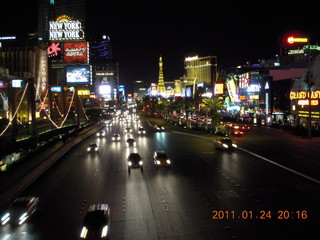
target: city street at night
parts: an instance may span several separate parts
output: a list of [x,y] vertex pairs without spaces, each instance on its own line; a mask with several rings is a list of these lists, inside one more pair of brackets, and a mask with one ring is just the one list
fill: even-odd
[[[312,181],[251,154],[255,150],[255,154],[264,156],[268,159],[277,162],[279,158],[277,149],[271,145],[268,156],[258,148],[269,138],[259,135],[266,131],[276,132],[279,130],[259,127],[252,130],[240,138],[235,138],[240,148],[247,149],[250,153],[239,149],[232,151],[223,151],[216,149],[212,140],[218,136],[202,135],[184,132],[168,124],[164,124],[166,131],[156,132],[152,126],[158,119],[147,119],[142,122],[146,130],[146,135],[137,135],[138,126],[130,119],[130,126],[133,131],[132,136],[137,142],[136,148],[125,146],[126,137],[124,123],[113,121],[113,125],[104,128],[106,137],[98,137],[94,134],[71,150],[51,168],[21,194],[38,196],[40,200],[38,210],[25,224],[17,227],[6,225],[1,228],[0,239],[79,239],[84,216],[89,205],[96,203],[108,203],[111,210],[110,239],[312,239],[320,233],[314,224],[319,222],[319,202],[320,190],[319,183]],[[153,152],[160,149],[165,150],[171,161],[171,168],[156,167],[153,161]],[[128,173],[127,157],[130,152],[139,152],[143,159],[143,171],[134,168]],[[281,158],[286,158],[281,164],[287,163],[295,153],[295,149],[287,149],[291,144],[282,144],[282,149],[288,154],[280,154]],[[87,153],[87,147],[94,142],[99,144],[99,152]],[[120,133],[121,139],[118,143],[111,140],[112,133]],[[301,139],[301,141],[310,141],[318,143],[318,139]],[[307,175],[309,171],[306,166],[307,171],[301,173]],[[274,140],[275,146],[281,143]]]
[[0,28],[0,240],[264,240],[307,240],[320,239],[320,119],[320,32],[317,26],[319,13],[317,7],[285,1],[221,1],[217,4],[212,2],[157,1],[40,0],[22,1],[1,1]]

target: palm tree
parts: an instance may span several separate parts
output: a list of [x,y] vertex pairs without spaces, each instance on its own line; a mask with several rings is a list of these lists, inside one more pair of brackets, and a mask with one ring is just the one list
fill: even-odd
[[221,119],[221,115],[218,113],[222,110],[227,108],[226,107],[223,103],[223,99],[221,98],[212,98],[208,99],[203,99],[202,102],[204,104],[202,108],[202,109],[206,111],[211,118],[212,119],[211,122],[212,128],[216,128],[219,124]]

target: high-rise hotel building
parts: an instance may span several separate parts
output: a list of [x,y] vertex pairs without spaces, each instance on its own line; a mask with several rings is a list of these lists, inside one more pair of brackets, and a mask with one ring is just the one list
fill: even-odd
[[212,86],[215,81],[216,81],[217,65],[217,58],[216,56],[212,56],[202,57],[195,56],[193,57],[186,57],[184,63],[185,73],[186,77],[189,82],[193,82],[196,84],[203,84],[203,86]]
[[86,17],[86,0],[39,0],[38,27],[38,36],[40,40],[47,40],[49,31],[49,21],[55,20],[56,16],[67,15],[73,19],[82,22],[82,28],[85,29]]

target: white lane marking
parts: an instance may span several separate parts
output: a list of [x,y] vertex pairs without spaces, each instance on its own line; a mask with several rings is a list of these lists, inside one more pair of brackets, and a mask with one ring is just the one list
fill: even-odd
[[263,160],[270,163],[283,169],[291,172],[309,180],[314,182],[318,184],[320,184],[320,181],[314,178],[308,176],[292,169],[280,164],[273,161],[264,157],[247,150],[239,147],[237,148],[239,149],[250,154]]
[[[254,153],[245,149],[238,147],[237,149],[241,150],[250,154],[263,160],[281,168],[288,171],[300,176],[314,182],[318,184],[320,184],[320,181],[314,178],[308,176],[292,169],[280,164],[275,162],[260,155]],[[172,132],[185,135],[187,135],[204,139],[212,141],[213,139],[214,138],[199,136],[192,134],[175,131]]]

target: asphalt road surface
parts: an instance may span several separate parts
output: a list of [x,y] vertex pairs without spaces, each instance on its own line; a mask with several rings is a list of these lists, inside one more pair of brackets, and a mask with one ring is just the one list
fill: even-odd
[[[129,123],[133,131],[132,135],[137,140],[137,147],[125,148],[126,137],[124,122],[114,121],[112,126],[105,128],[106,136],[98,138],[94,134],[74,148],[25,191],[21,195],[34,195],[40,198],[38,211],[23,225],[16,227],[6,225],[0,228],[0,239],[11,240],[36,240],[79,239],[83,219],[89,205],[96,203],[109,203],[111,211],[110,240],[127,239],[161,239],[165,240],[222,239],[316,239],[319,235],[320,205],[320,185],[294,173],[263,160],[247,152],[240,150],[229,152],[217,150],[212,140],[206,137],[179,133],[171,128],[162,132],[157,132],[145,121],[141,123],[146,127],[147,134],[142,136],[137,134],[138,125],[131,119]],[[153,152],[160,149],[166,150],[172,162],[171,168],[156,168],[153,162]],[[131,151],[138,151],[144,160],[144,170],[133,169],[128,173],[126,158]],[[87,153],[87,146],[93,142],[99,143],[100,149],[98,153]],[[110,137],[114,133],[120,133],[122,139],[118,142],[113,142]],[[278,152],[269,149],[271,157]]]

